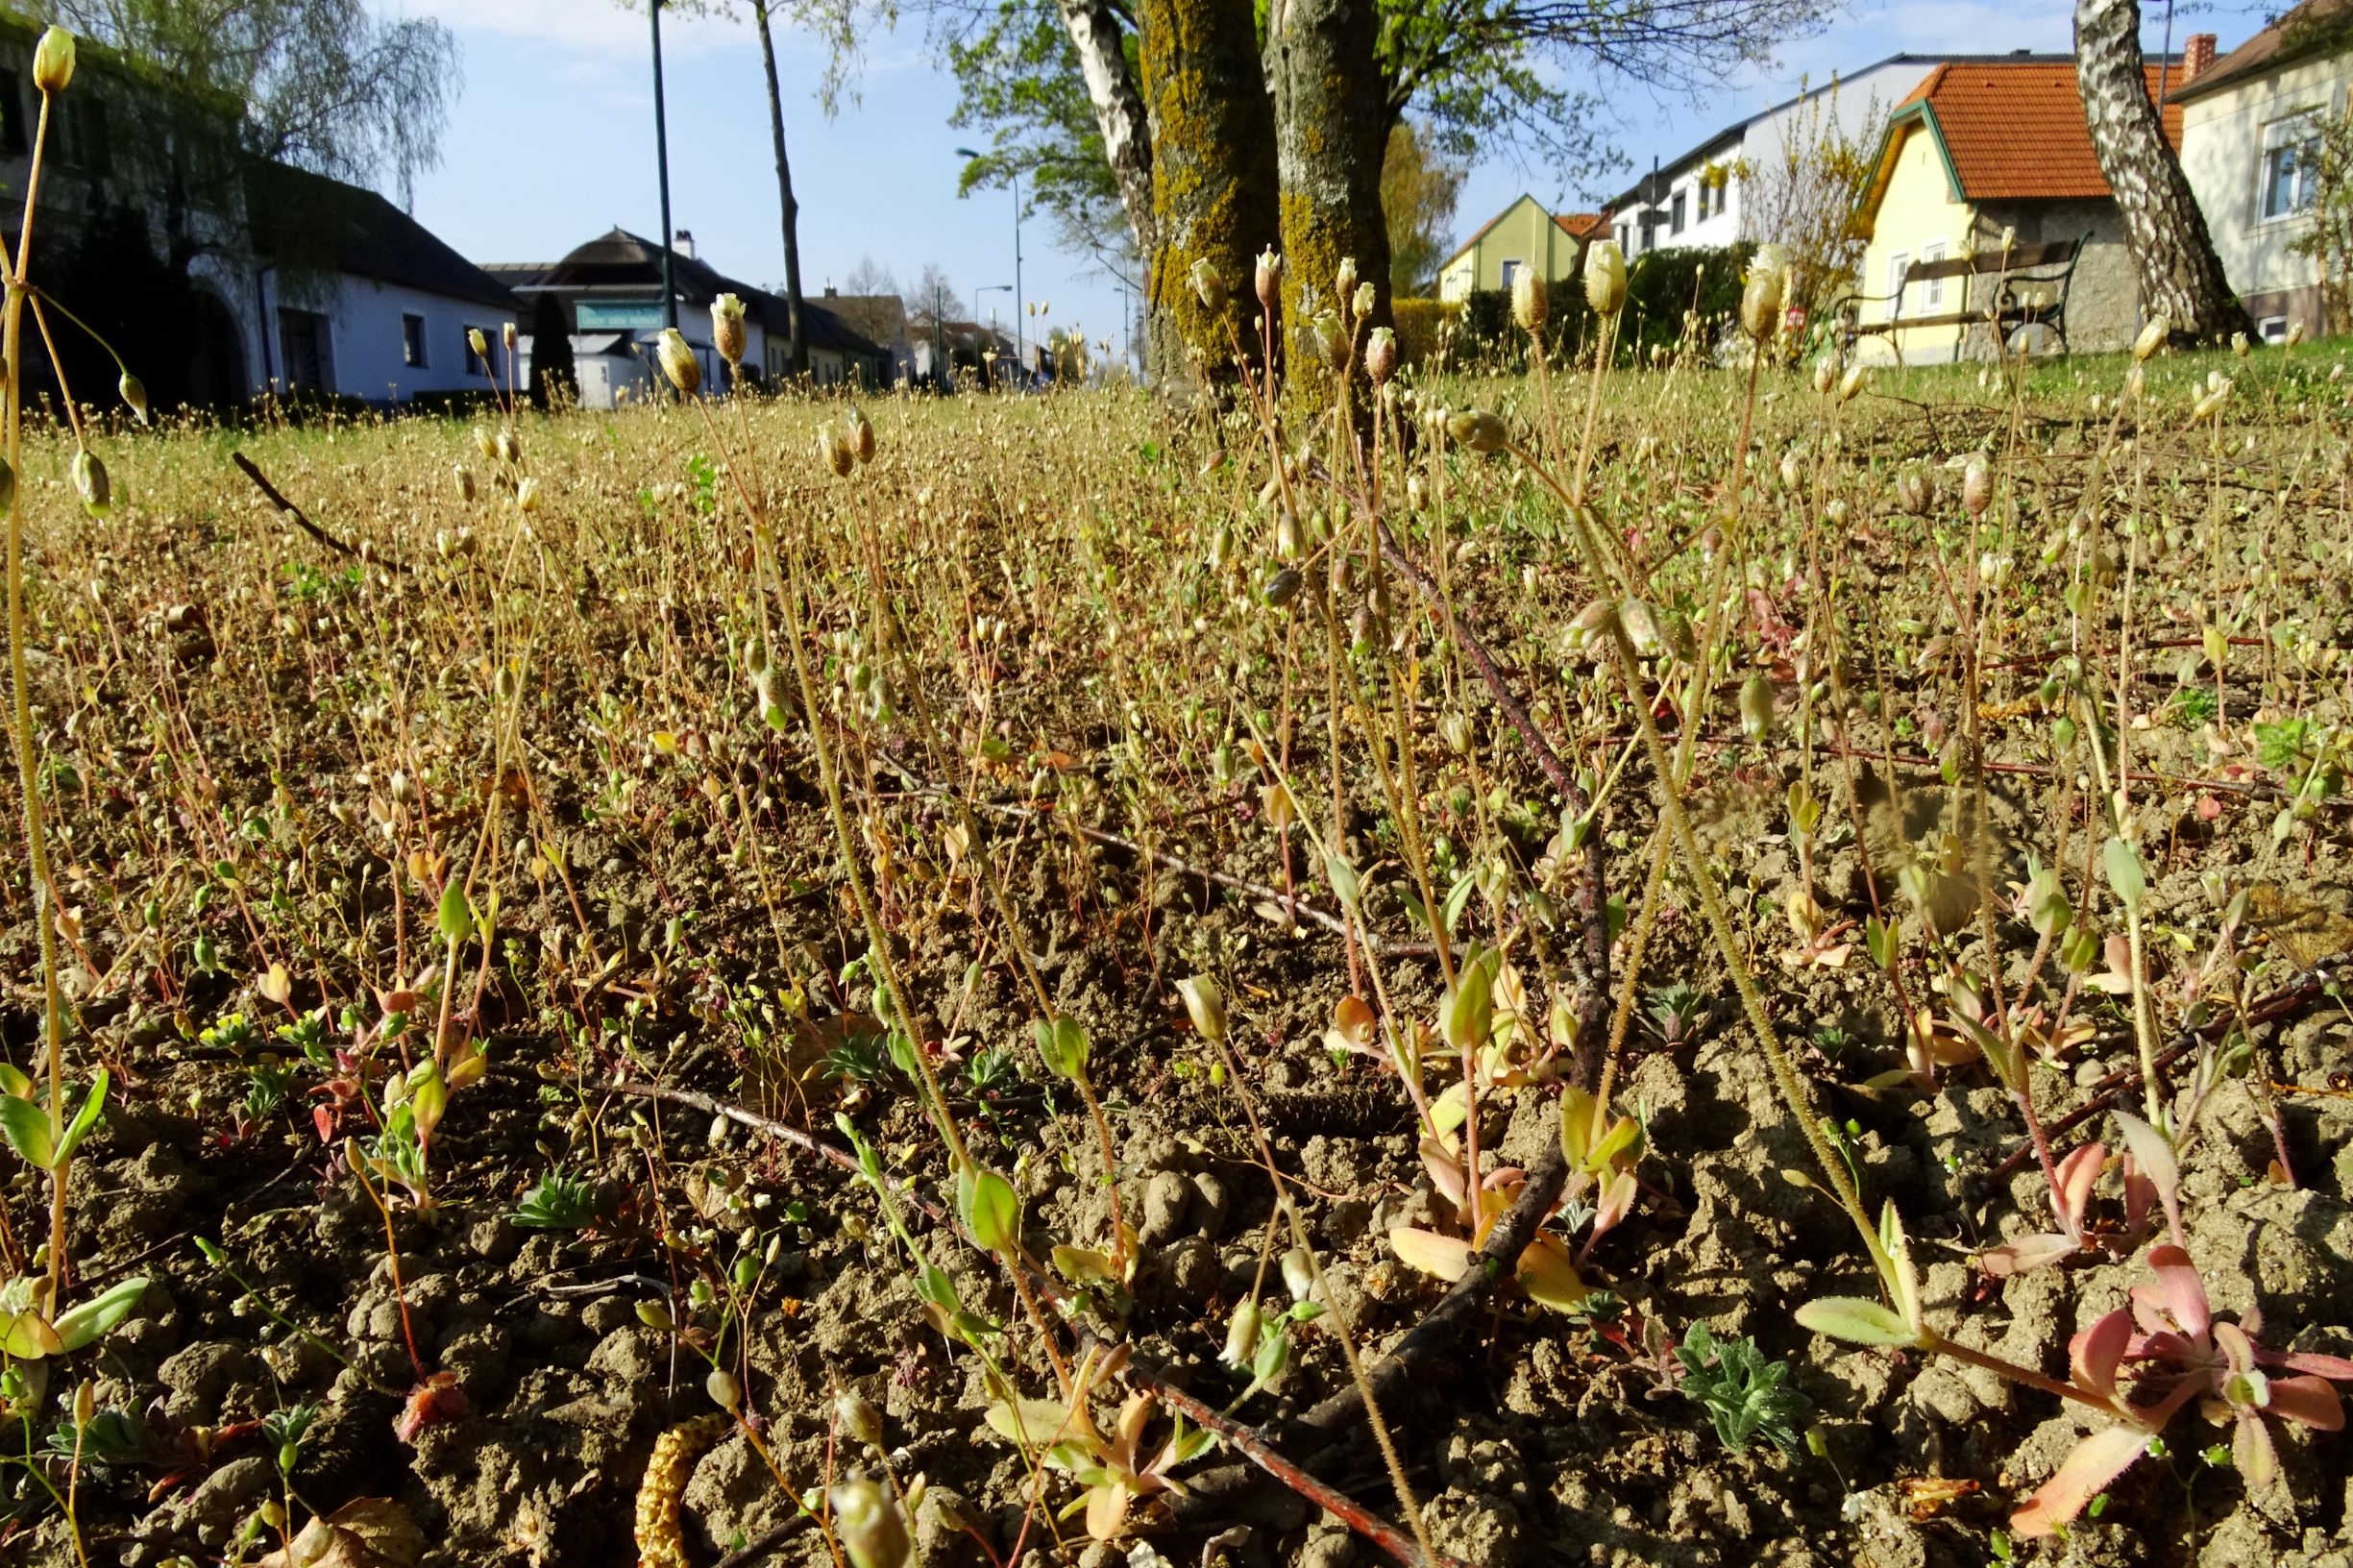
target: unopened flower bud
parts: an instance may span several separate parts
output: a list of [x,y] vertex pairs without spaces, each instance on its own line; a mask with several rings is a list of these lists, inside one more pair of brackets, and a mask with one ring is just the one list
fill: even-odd
[[1335,298],[1345,300],[1353,296],[1357,286],[1359,275],[1356,259],[1352,257],[1343,257],[1336,272],[1335,284]]
[[1850,402],[1863,390],[1868,379],[1868,366],[1857,364],[1849,368],[1841,380],[1838,395],[1841,403]]
[[150,403],[147,391],[140,380],[126,370],[121,374],[118,383],[118,391],[124,402],[142,425],[149,424]]
[[851,1390],[843,1390],[837,1397],[835,1403],[837,1416],[843,1428],[861,1443],[870,1446],[879,1445],[882,1435],[882,1424],[880,1412],[871,1403]]
[[1475,452],[1485,453],[1502,450],[1507,442],[1507,431],[1500,418],[1483,409],[1472,408],[1449,416],[1446,429],[1454,440]]
[[1395,333],[1390,328],[1374,328],[1368,336],[1364,352],[1364,364],[1367,375],[1376,383],[1387,382],[1396,368],[1397,349]]
[[111,508],[110,479],[103,461],[94,453],[85,448],[78,450],[72,461],[72,482],[86,510],[93,516],[105,516]]
[[1295,1302],[1304,1303],[1310,1299],[1314,1286],[1314,1272],[1312,1261],[1305,1247],[1295,1245],[1286,1253],[1280,1262],[1281,1272],[1287,1289]]
[[518,481],[515,493],[515,502],[519,510],[528,513],[538,509],[540,494],[539,479],[534,476],[527,476]]
[[2243,359],[2248,357],[2251,353],[2251,347],[2246,333],[2242,331],[2231,333],[2230,346],[2234,355]]
[[510,426],[502,428],[495,437],[491,454],[509,465],[520,464],[523,454],[519,433]]
[[1972,455],[1964,470],[1963,503],[1973,518],[1981,517],[1991,503],[1993,497],[1993,478],[1990,465],[1984,453],[1980,452]]
[[1206,257],[1201,257],[1194,262],[1189,270],[1189,280],[1196,294],[1206,308],[1213,313],[1223,312],[1229,297],[1226,283],[1212,261]]
[[742,1403],[742,1390],[739,1381],[725,1369],[716,1368],[706,1377],[706,1391],[714,1403],[722,1409],[731,1412],[737,1410]]
[[855,466],[855,454],[845,441],[840,431],[831,424],[820,428],[817,438],[821,459],[838,478],[848,478]]
[[1355,318],[1360,321],[1372,315],[1377,306],[1378,296],[1376,286],[1372,281],[1368,280],[1358,284],[1353,294],[1352,308]]
[[475,501],[477,493],[476,482],[470,470],[462,463],[453,464],[453,476],[457,496],[462,502],[470,503]]
[[700,365],[689,345],[676,328],[666,329],[657,341],[656,357],[666,377],[681,394],[692,395],[699,390],[701,379]]
[[1548,293],[1543,282],[1532,269],[1523,266],[1514,273],[1511,289],[1511,308],[1514,321],[1523,330],[1533,331],[1541,328],[1547,318],[1549,304]]
[[1310,324],[1316,352],[1326,363],[1336,368],[1345,364],[1349,350],[1348,332],[1336,311],[1326,309],[1315,314]]
[[1761,344],[1771,339],[1778,325],[1783,283],[1780,272],[1752,267],[1744,287],[1740,307],[1740,319],[1743,331],[1755,342]]
[[1838,383],[1839,373],[1835,365],[1830,359],[1825,358],[1815,364],[1811,378],[1814,388],[1819,394],[1828,395]]
[[61,27],[53,25],[47,28],[37,43],[33,62],[33,76],[36,88],[46,96],[64,92],[73,77],[76,61],[76,41],[73,36]]
[[511,355],[517,349],[519,342],[519,334],[516,323],[510,320],[502,324],[502,344]]
[[740,297],[730,292],[719,295],[710,306],[714,346],[722,357],[732,367],[740,366],[748,346],[746,308]]
[[2305,324],[2299,321],[2290,325],[2285,335],[2284,343],[2287,348],[2296,347],[2303,341],[2306,335]]
[[1205,976],[1193,976],[1178,983],[1178,989],[1195,1031],[1205,1039],[1213,1041],[1220,1041],[1226,1037],[1227,1021],[1221,992],[1214,981]]
[[466,334],[470,349],[477,357],[487,362],[490,352],[487,337],[478,328],[469,328]]
[[486,460],[495,460],[499,454],[497,445],[492,432],[486,426],[478,425],[473,428],[473,436],[480,455]]
[[831,1487],[830,1496],[836,1531],[854,1568],[904,1568],[912,1559],[912,1549],[904,1522],[894,1500],[882,1488],[868,1481],[851,1481]]
[[1588,304],[1595,312],[1605,317],[1616,315],[1623,307],[1627,291],[1627,271],[1622,248],[1613,239],[1599,239],[1589,244],[1583,267],[1583,282]]
[[1245,1298],[1236,1306],[1230,1318],[1228,1335],[1219,1360],[1230,1368],[1247,1365],[1254,1357],[1260,1334],[1262,1312],[1255,1298]]
[[2136,361],[2145,361],[2157,353],[2165,344],[2170,332],[2169,319],[2163,313],[2151,318],[2141,331],[2132,347],[2132,355]]
[[873,427],[862,411],[852,407],[844,417],[843,440],[859,463],[871,462],[876,449],[876,434]]
[[1752,743],[1762,743],[1770,734],[1775,706],[1773,685],[1768,676],[1760,672],[1751,675],[1742,687],[1739,698],[1740,723],[1744,734]]
[[1261,252],[1256,261],[1254,281],[1255,291],[1262,306],[1271,309],[1274,298],[1279,289],[1283,266],[1282,257],[1271,246]]

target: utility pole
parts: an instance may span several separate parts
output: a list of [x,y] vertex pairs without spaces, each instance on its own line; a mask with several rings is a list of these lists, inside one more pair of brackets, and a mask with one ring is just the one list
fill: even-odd
[[650,0],[660,211],[661,276],[665,327],[675,330],[678,322],[672,260],[673,231],[667,159],[666,121],[661,47],[660,13],[663,0]]

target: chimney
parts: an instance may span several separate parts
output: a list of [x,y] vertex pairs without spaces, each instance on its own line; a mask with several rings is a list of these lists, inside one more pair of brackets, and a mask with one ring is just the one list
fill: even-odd
[[838,298],[838,291],[836,286],[829,283],[823,288],[824,298]]
[[674,248],[677,255],[688,259],[697,259],[697,254],[695,240],[691,230],[679,229],[675,233]]
[[2211,68],[2217,57],[2218,37],[2213,33],[2193,35],[2187,41],[2181,71],[2181,82],[2184,86],[2195,80]]

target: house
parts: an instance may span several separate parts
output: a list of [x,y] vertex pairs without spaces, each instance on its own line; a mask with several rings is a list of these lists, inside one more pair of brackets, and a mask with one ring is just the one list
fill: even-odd
[[824,288],[821,302],[822,308],[866,339],[887,352],[891,364],[889,380],[915,380],[917,373],[904,301],[897,294],[842,295],[830,284]]
[[[578,397],[583,407],[605,408],[650,394],[655,382],[650,347],[666,327],[662,291],[663,246],[618,227],[550,263],[498,264],[486,269],[525,301],[523,320],[530,324],[540,296],[552,295],[571,326]],[[772,385],[791,377],[787,304],[778,296],[725,276],[697,257],[690,232],[680,230],[668,254],[677,327],[700,363],[704,386],[723,390],[727,377],[711,340],[710,305],[722,294],[733,293],[746,304],[747,368]],[[801,315],[811,380],[820,386],[886,384],[890,356],[816,300],[803,298]],[[527,341],[524,376],[531,359]]]
[[[53,103],[37,230],[35,273],[49,297],[115,337],[159,404],[215,405],[294,389],[398,404],[418,394],[491,389],[489,365],[471,355],[466,331],[478,328],[495,349],[516,305],[504,289],[376,192],[303,170],[253,159],[241,141],[242,104],[176,90],[104,46],[79,40],[72,89]],[[0,10],[0,219],[12,233],[20,220],[40,101],[29,68],[41,25],[12,11]],[[59,345],[77,388],[112,381],[111,359],[78,364],[90,351],[76,333]],[[40,383],[47,365],[26,367]]]
[[[284,165],[266,163],[249,172],[247,202],[257,250],[254,306],[265,327],[258,333],[257,386],[283,392],[319,392],[397,405],[424,393],[489,393],[512,386],[519,370],[506,364],[502,336],[517,320],[517,299],[504,285],[452,249],[380,194]],[[474,352],[475,333],[490,348],[487,356]]]
[[974,387],[1009,378],[1017,357],[1014,336],[993,325],[936,316],[919,309],[908,321],[908,334],[915,382],[952,391],[960,378],[969,377]]
[[1584,243],[1602,228],[1599,214],[1552,214],[1526,193],[1480,228],[1438,270],[1438,298],[1458,304],[1476,291],[1508,290],[1522,268],[1533,267],[1548,282],[1573,276],[1581,264]]
[[2180,158],[2232,287],[2266,339],[2281,339],[2292,324],[2312,331],[2353,325],[2342,319],[2327,322],[2318,259],[2296,254],[2294,244],[2312,232],[2316,196],[2316,143],[2322,120],[2347,114],[2353,83],[2353,0],[2306,0],[2218,60],[2213,36],[2194,37],[2167,107],[2181,113]]
[[[1914,260],[1956,259],[2014,246],[2084,241],[2067,300],[2065,343],[2076,352],[2121,348],[2136,335],[2140,320],[2139,287],[2118,208],[2091,145],[2071,60],[2017,57],[1946,63],[1935,68],[1891,115],[1861,205],[1869,240],[1860,268],[1862,293],[1861,321],[1886,321],[1898,315],[1946,315],[1976,307],[1975,291],[2003,285],[1998,274],[1973,280],[1967,299],[1959,278],[1903,285],[1904,273]],[[1865,337],[1857,351],[1865,357],[1959,357],[1964,334],[1948,326]],[[2179,62],[2167,58],[2146,65],[2150,93]],[[2169,105],[2163,122],[2168,138],[2179,145],[2181,111]],[[1979,331],[1970,335],[1972,351],[1986,348]]]
[[1912,92],[1946,58],[1898,53],[1763,109],[1727,126],[1674,159],[1661,162],[1608,206],[1609,232],[1630,259],[1654,249],[1719,246],[1763,238],[1752,186],[1759,171],[1777,167],[1826,131],[1851,139],[1863,135],[1872,118]]

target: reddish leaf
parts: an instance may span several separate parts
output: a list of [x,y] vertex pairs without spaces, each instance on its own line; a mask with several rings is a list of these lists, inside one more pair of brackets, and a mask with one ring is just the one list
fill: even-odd
[[2153,1434],[2133,1427],[2118,1426],[2093,1433],[2078,1443],[2059,1468],[2009,1519],[2014,1532],[2029,1538],[2049,1535],[2059,1526],[2071,1522],[2088,1503],[2107,1487],[2145,1453]]
[[2315,1430],[2333,1432],[2341,1430],[2344,1424],[2343,1409],[2338,1393],[2325,1379],[2313,1376],[2298,1376],[2272,1380],[2269,1384],[2269,1407],[2271,1413]]
[[2144,1329],[2153,1335],[2169,1327],[2176,1329],[2196,1342],[2207,1339],[2212,1321],[2207,1295],[2197,1270],[2185,1250],[2170,1244],[2152,1248],[2148,1261],[2157,1277],[2154,1284],[2133,1286],[2134,1311]]
[[2077,1149],[2057,1164],[2058,1187],[2053,1193],[2053,1201],[2063,1221],[2071,1220],[2080,1227],[2096,1183],[2106,1160],[2105,1146],[2096,1140]]
[[2074,1385],[2112,1403],[2117,1402],[2116,1375],[2131,1337],[2132,1325],[2127,1311],[2118,1308],[2073,1336],[2070,1344],[2071,1364]]

